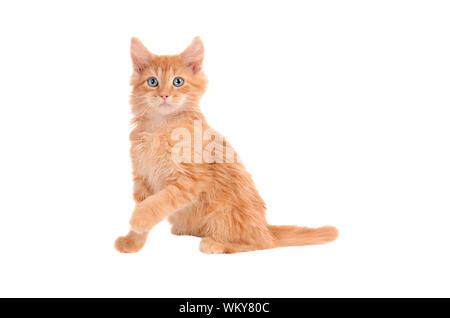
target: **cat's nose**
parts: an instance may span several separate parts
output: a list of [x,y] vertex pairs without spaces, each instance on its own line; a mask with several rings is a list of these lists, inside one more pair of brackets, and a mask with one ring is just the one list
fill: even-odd
[[160,96],[165,102],[166,100],[169,96],[170,95],[165,94],[161,94]]

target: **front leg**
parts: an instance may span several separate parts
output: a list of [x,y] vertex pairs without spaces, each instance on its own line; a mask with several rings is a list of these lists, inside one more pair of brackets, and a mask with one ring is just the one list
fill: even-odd
[[137,203],[130,222],[131,230],[137,233],[144,233],[148,231],[158,223],[168,216],[170,213],[180,209],[194,201],[196,197],[195,186],[183,187],[178,184],[171,184],[160,191],[146,198],[143,202]]
[[116,239],[115,243],[115,247],[119,252],[126,253],[133,253],[137,252],[142,249],[145,243],[147,238],[148,232],[141,233],[137,233],[130,230],[128,234],[126,236],[122,236]]
[[[148,232],[141,233],[137,233],[130,230],[126,236],[122,236],[116,239],[115,243],[115,247],[119,252],[126,253],[132,253],[137,252],[142,249],[145,244],[147,238]],[[134,177],[133,195],[135,202],[138,203],[143,201],[153,193],[153,192],[149,184],[143,179],[137,176]]]
[[143,201],[152,194],[153,194],[153,192],[149,184],[143,179],[139,177],[134,177],[133,193],[133,197],[136,203],[142,202]]

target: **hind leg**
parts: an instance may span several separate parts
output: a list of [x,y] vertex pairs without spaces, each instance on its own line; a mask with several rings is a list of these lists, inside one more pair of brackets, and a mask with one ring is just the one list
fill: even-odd
[[174,213],[168,217],[168,221],[172,224],[171,233],[175,235],[190,235],[199,237],[203,236],[202,225],[196,214],[198,214],[198,207],[196,204],[192,204],[185,207]]
[[210,227],[212,230],[206,235],[201,235],[204,237],[200,243],[200,251],[204,253],[211,254],[224,253],[226,254],[252,251],[257,250],[266,249],[274,247],[274,239],[268,227],[264,217],[264,213],[258,213],[258,211],[243,211],[237,210],[227,207],[222,207],[222,209],[215,211],[212,215]]
[[216,240],[211,237],[206,237],[201,240],[199,248],[200,251],[206,254],[222,254],[235,253],[236,251],[225,244],[222,243]]
[[201,241],[199,247],[200,251],[206,254],[230,254],[235,253],[252,251],[270,248],[273,246],[265,244],[254,244],[238,243],[222,242],[215,239],[211,237],[204,237]]
[[181,224],[174,224],[171,229],[171,233],[175,235],[182,236],[194,236],[201,237],[201,235],[197,232],[189,230],[181,226],[179,225]]

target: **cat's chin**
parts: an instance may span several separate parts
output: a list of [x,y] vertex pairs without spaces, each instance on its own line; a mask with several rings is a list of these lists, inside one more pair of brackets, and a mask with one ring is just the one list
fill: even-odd
[[156,107],[156,111],[161,114],[163,115],[167,115],[172,113],[176,111],[182,107],[180,106],[167,103],[163,103]]
[[177,106],[166,102],[162,103],[158,106],[158,109],[161,109],[166,110],[178,108]]

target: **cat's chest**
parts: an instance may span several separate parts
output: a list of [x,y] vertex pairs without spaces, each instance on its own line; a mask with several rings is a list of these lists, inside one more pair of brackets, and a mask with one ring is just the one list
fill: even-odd
[[153,133],[142,132],[131,136],[131,156],[134,173],[139,176],[148,181],[152,188],[158,191],[166,184],[168,179],[172,173],[174,168],[170,155],[170,147],[166,135],[162,135]]

